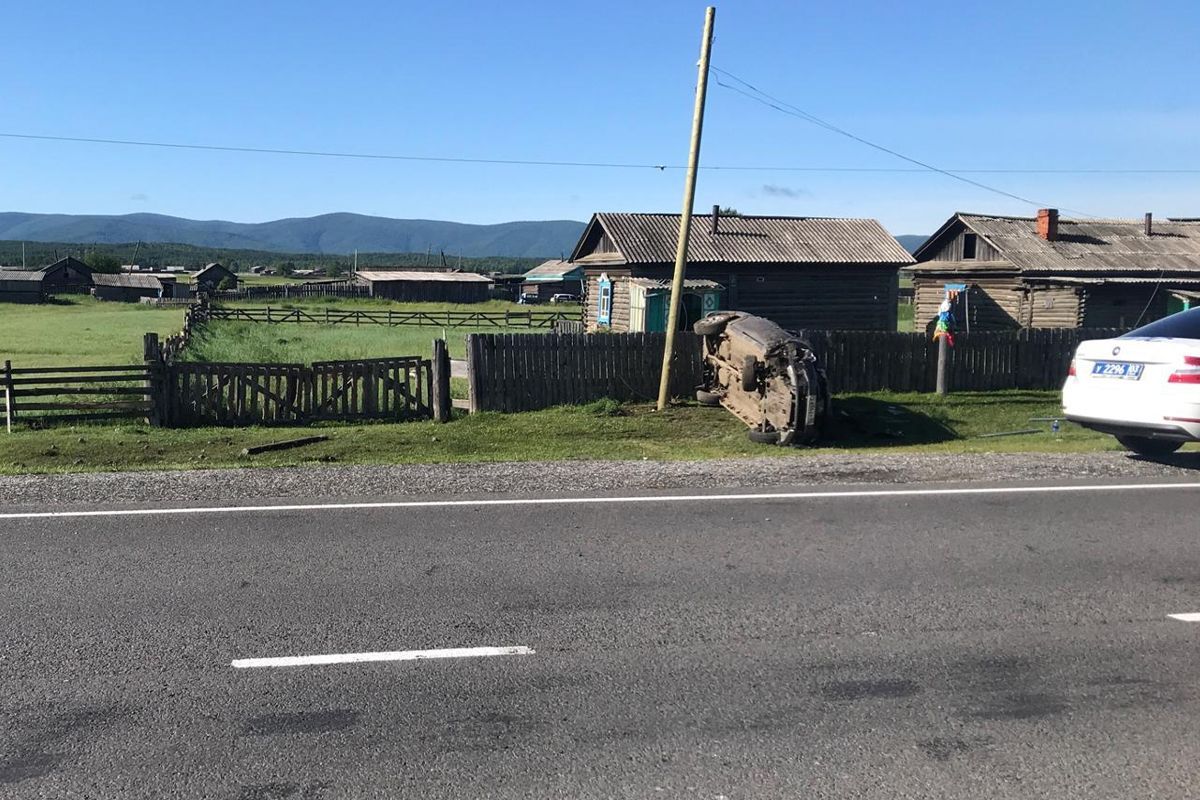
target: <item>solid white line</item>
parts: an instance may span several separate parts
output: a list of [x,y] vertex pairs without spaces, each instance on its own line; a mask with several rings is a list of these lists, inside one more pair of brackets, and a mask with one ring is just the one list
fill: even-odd
[[490,507],[508,507],[550,505],[582,505],[687,502],[719,502],[757,500],[789,500],[934,496],[1107,492],[1146,490],[1177,490],[1200,489],[1200,482],[1185,483],[991,487],[814,491],[737,494],[648,495],[641,496],[521,498],[497,499],[432,500],[290,504],[251,506],[180,507],[69,511],[21,512],[0,513],[0,519],[19,519],[210,514],[417,508]]
[[1173,619],[1186,622],[1200,622],[1200,613],[1182,613],[1180,614],[1168,614],[1167,616]]
[[255,658],[233,660],[230,665],[235,668],[256,668],[301,666],[390,661],[399,661],[475,657],[486,657],[512,655],[533,655],[536,651],[524,646],[500,647],[449,648],[428,650],[312,655],[306,656]]

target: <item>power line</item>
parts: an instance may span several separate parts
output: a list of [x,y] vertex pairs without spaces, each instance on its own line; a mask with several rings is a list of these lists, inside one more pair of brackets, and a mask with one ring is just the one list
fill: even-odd
[[[358,159],[445,163],[658,170],[683,170],[685,165],[667,164],[555,160],[538,160],[411,155],[328,151],[224,145],[29,134],[12,132],[0,132],[0,137],[25,140],[224,152]],[[726,165],[700,165],[701,170],[718,171],[824,173],[886,173],[904,174],[925,173],[931,170],[956,177],[961,174],[1086,174],[1103,175],[1126,174],[1200,174],[1200,169],[1005,169],[960,169],[946,170],[925,166],[909,168],[830,166]],[[758,101],[763,101],[737,88],[723,83],[718,79],[718,84]],[[917,164],[923,163],[900,156]]]
[[[983,183],[906,155],[890,148],[866,139],[805,111],[760,89],[741,78],[725,70],[712,66],[711,70],[745,86],[748,91],[724,82],[717,78],[717,84],[787,115],[793,116],[887,154],[918,166],[987,191],[1037,207],[1045,207],[1049,205]],[[1093,216],[1077,211],[1072,211],[1081,216]]]

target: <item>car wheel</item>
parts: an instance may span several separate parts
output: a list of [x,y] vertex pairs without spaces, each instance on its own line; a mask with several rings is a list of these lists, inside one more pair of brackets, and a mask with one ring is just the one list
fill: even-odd
[[730,312],[724,312],[709,316],[697,321],[693,326],[693,331],[697,334],[705,336],[712,336],[721,333],[729,322],[733,321],[738,315]]
[[746,355],[742,360],[740,381],[742,390],[748,392],[752,392],[756,391],[758,387],[757,366],[757,361],[755,357],[751,355]]
[[755,428],[750,428],[747,432],[747,436],[749,440],[757,444],[767,444],[776,445],[780,443],[780,433],[777,431],[766,431]]
[[1137,436],[1116,436],[1118,442],[1127,449],[1139,455],[1150,457],[1159,457],[1169,455],[1177,451],[1182,446],[1183,442],[1177,441]]
[[695,396],[699,405],[713,407],[720,406],[721,396],[717,394],[703,390],[697,390]]

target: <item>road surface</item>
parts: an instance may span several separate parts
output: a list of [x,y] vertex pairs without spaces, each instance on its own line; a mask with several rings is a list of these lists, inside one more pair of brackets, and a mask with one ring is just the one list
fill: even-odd
[[[707,499],[713,491],[672,491],[672,498],[543,503],[490,494],[487,505],[409,497],[389,506],[0,518],[4,558],[0,563],[0,797],[209,797],[250,799],[363,797],[754,797],[1185,798],[1200,795],[1200,623],[1168,616],[1200,612],[1200,484],[1052,491],[975,484],[965,493],[854,486],[763,490],[778,497]],[[233,665],[248,659],[321,656],[342,660],[374,652],[389,660],[294,666]],[[411,652],[448,648],[522,648],[511,654],[423,659]],[[70,510],[113,511],[102,503]]]

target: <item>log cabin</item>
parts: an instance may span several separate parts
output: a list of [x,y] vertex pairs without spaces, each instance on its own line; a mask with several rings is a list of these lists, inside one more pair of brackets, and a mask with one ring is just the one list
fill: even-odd
[[1200,220],[1154,220],[1150,214],[1139,220],[1078,220],[1061,218],[1056,209],[1041,209],[1035,218],[956,213],[914,253],[918,263],[912,267],[916,330],[925,330],[934,322],[948,286],[960,288],[955,308],[958,329],[1003,330],[1022,328],[1134,327],[1188,307],[1200,289]]
[[[716,310],[733,309],[764,316],[789,329],[896,330],[898,270],[913,263],[913,258],[876,220],[802,217],[726,215],[714,207],[712,215],[694,215],[688,243],[688,260],[679,326],[688,330],[697,319]],[[583,267],[585,320],[588,331],[664,331],[681,216],[668,213],[595,213],[585,229],[569,260]]]

